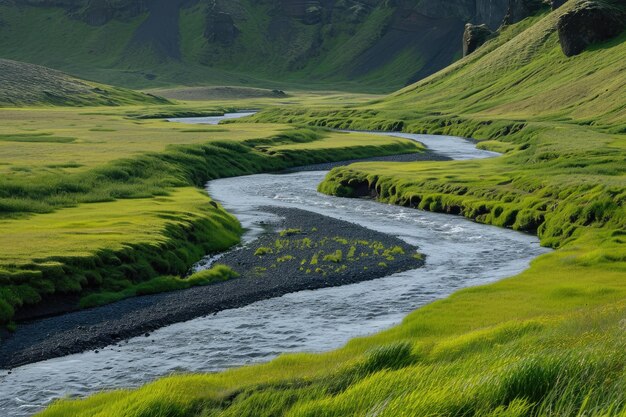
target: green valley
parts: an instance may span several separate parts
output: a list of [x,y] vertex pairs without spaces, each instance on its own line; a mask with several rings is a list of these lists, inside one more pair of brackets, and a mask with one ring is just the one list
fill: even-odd
[[[243,184],[251,189],[270,189],[258,197],[262,207],[272,198],[281,209],[310,210],[320,217],[351,203],[364,215],[372,200],[398,207],[393,221],[401,222],[415,210],[463,217],[483,228],[494,226],[536,236],[548,251],[506,278],[431,299],[394,326],[353,339],[337,350],[305,344],[308,353],[280,354],[273,361],[243,360],[244,366],[197,371],[185,361],[138,388],[136,381],[75,398],[58,397],[37,414],[45,417],[130,416],[338,416],[626,416],[626,5],[620,0],[518,1],[252,1],[102,2],[28,0],[23,6],[0,1],[0,56],[50,66],[97,82],[87,81],[36,65],[0,60],[20,76],[1,76],[24,88],[0,90],[0,304],[2,336],[10,342],[31,319],[106,305],[134,297],[225,284],[262,285],[274,271],[299,270],[319,288],[327,273],[364,274],[362,263],[381,270],[407,249],[306,223],[272,231],[265,219],[251,223],[247,193],[232,209],[202,188],[208,181],[282,171],[308,165],[320,183],[316,201],[303,188],[293,195],[271,177]],[[430,151],[402,134],[444,135],[471,138],[478,149],[499,152],[500,156],[462,160],[429,159]],[[265,264],[221,264],[219,254],[201,272],[190,268],[204,257],[235,247]],[[254,312],[243,326],[224,329],[261,351],[261,313]],[[259,113],[215,125],[175,123],[166,118],[215,116],[250,109]],[[228,362],[230,346],[210,343],[221,335],[208,332],[201,349]],[[410,257],[427,267],[442,255],[426,245]],[[21,32],[48,20],[52,35],[40,49],[41,34]],[[407,157],[415,159],[368,160],[324,169],[316,164],[375,157]],[[405,228],[445,226],[430,216],[422,223],[406,222]],[[477,239],[466,244],[483,246],[499,258],[498,244]],[[177,27],[175,39],[159,36],[158,25]],[[390,212],[381,210],[380,233],[401,233],[384,223]],[[365,304],[355,295],[337,297],[345,304]],[[80,36],[87,40],[69,54],[66,46]],[[415,286],[432,289],[416,268]],[[282,296],[272,282],[267,298]],[[295,344],[286,331],[277,340]],[[238,272],[256,270],[255,281]],[[300,299],[292,310],[310,308]],[[302,177],[290,177],[296,191]]]

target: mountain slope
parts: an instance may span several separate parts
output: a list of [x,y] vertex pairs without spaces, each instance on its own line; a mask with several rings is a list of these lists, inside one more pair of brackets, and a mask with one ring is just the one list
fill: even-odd
[[426,76],[446,66],[462,55],[461,41],[466,22],[486,23],[495,31],[509,13],[510,4],[538,1],[534,0],[332,0],[159,0],[143,1],[125,0],[107,1],[85,0],[0,0],[0,56],[48,66],[87,78],[118,85],[137,87],[207,83],[229,85],[252,83],[260,86],[280,87],[289,83],[389,91]]
[[80,80],[55,70],[40,66],[0,58],[0,107],[4,107],[32,105],[57,105],[70,106],[93,105],[112,105],[162,103],[167,101],[158,97],[123,89]]
[[[591,44],[580,55],[568,57],[564,54],[559,36],[558,22],[580,4],[600,4],[605,2],[573,1],[556,11],[529,18],[515,25],[504,28],[499,35],[471,54],[437,73],[394,93],[378,102],[347,110],[302,111],[301,109],[271,110],[259,115],[261,119],[274,121],[290,119],[343,128],[372,129],[388,121],[401,122],[397,127],[406,131],[421,131],[428,122],[429,131],[445,132],[460,127],[464,121],[471,120],[487,122],[479,126],[485,129],[500,120],[505,120],[509,123],[524,120],[573,122],[582,125],[605,125],[616,131],[622,131],[626,122],[626,109],[624,105],[624,92],[626,88],[626,32],[602,43]],[[469,130],[465,134],[470,136],[474,133]]]

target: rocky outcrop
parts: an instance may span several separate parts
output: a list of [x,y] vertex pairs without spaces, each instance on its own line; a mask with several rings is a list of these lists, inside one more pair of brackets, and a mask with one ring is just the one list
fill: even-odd
[[578,3],[573,9],[563,14],[559,19],[557,26],[559,38],[562,50],[566,56],[573,56],[579,54],[583,51],[590,45],[594,43],[608,40],[622,33],[626,28],[626,11],[624,6],[619,7],[620,1],[611,2],[583,0]]
[[567,0],[550,0],[550,5],[552,10],[556,10],[557,9],[567,2]]
[[146,11],[146,7],[144,1],[114,0],[90,0],[83,9],[78,12],[79,17],[88,24],[96,26],[102,25],[115,18],[122,19],[132,18]]
[[276,11],[278,13],[293,18],[298,19],[303,23],[310,25],[321,23],[328,9],[331,8],[334,1],[306,0],[281,0]]
[[503,24],[506,25],[514,24],[528,17],[536,14],[540,10],[546,6],[543,0],[510,0],[506,16],[504,17]]
[[150,0],[22,0],[21,2],[31,6],[48,7],[60,7],[66,10],[68,15],[83,21],[93,26],[98,26],[103,25],[114,19],[126,20],[137,16],[147,11],[147,2]]
[[477,0],[475,3],[475,15],[472,22],[479,24],[485,24],[492,30],[496,30],[500,27],[509,8],[509,4],[510,0]]
[[479,25],[468,24],[467,23],[465,27],[465,31],[463,37],[463,55],[464,57],[470,54],[485,43],[489,39],[493,36],[493,32],[485,24]]
[[215,42],[227,45],[232,44],[235,40],[240,31],[235,25],[233,18],[229,13],[212,11],[208,13],[206,21],[205,38],[210,42]]

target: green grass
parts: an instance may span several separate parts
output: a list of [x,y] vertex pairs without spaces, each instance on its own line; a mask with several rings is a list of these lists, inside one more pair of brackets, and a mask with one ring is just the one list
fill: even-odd
[[3,87],[0,91],[0,107],[27,106],[88,106],[103,105],[114,106],[138,104],[160,104],[169,103],[168,100],[156,96],[78,79],[52,69],[35,65],[3,59],[0,59],[0,83]]
[[[278,232],[279,238],[269,243],[265,242],[259,243],[255,250],[254,255],[263,258],[266,262],[271,264],[270,271],[277,268],[279,264],[297,260],[298,271],[307,274],[315,273],[324,276],[334,272],[340,272],[347,269],[346,263],[355,264],[364,263],[370,267],[375,267],[379,260],[394,261],[396,255],[405,255],[405,250],[399,246],[387,246],[378,240],[367,240],[337,236],[331,237],[323,233],[315,231],[303,235],[301,229],[286,229]],[[423,255],[415,253],[414,259],[423,260]],[[257,269],[257,274],[262,275],[267,269],[261,271]],[[385,268],[389,265],[385,264]]]
[[111,202],[87,204],[17,220],[0,220],[2,238],[0,242],[0,320],[6,323],[11,319],[15,311],[26,304],[46,303],[46,297],[53,294],[79,294],[84,297],[80,304],[84,307],[96,305],[137,294],[145,294],[150,290],[187,286],[195,281],[161,277],[165,275],[184,275],[191,264],[207,253],[223,250],[239,242],[241,230],[236,219],[211,202],[208,196],[193,187],[182,187],[169,192],[167,196],[141,199],[122,199]]
[[147,288],[172,289],[187,285],[191,281],[168,277],[184,275],[190,266],[207,253],[223,250],[238,242],[241,231],[237,221],[194,187],[201,187],[210,179],[280,170],[299,165],[351,158],[355,155],[367,156],[422,151],[420,147],[409,141],[383,140],[373,135],[333,133],[325,130],[281,125],[231,124],[188,131],[190,126],[144,117],[177,113],[220,111],[219,106],[202,103],[191,107],[171,106],[71,109],[0,109],[0,237],[0,323],[8,323],[19,309],[35,304],[46,304],[52,294],[73,294],[82,298],[81,306],[90,306],[145,293]]
[[625,36],[591,48],[575,58],[565,58],[560,51],[554,28],[557,16],[573,5],[567,4],[560,10],[510,27],[472,55],[440,73],[376,103],[340,109],[275,109],[260,114],[256,120],[301,122],[332,127],[393,128],[406,131],[464,135],[485,141],[483,146],[507,152],[500,158],[462,162],[365,163],[334,169],[319,188],[324,192],[351,197],[362,183],[374,190],[382,201],[434,211],[464,215],[477,221],[537,233],[544,244],[558,249],[535,259],[524,273],[489,285],[466,289],[411,313],[400,325],[379,334],[350,341],[344,348],[324,354],[283,355],[270,363],[206,375],[182,375],[165,378],[135,390],[118,390],[79,400],[58,401],[41,416],[105,416],[166,414],[170,416],[428,416],[626,416],[626,213],[624,209],[626,144],[623,88],[625,84],[626,41]]
[[210,269],[197,272],[188,277],[183,278],[176,276],[161,276],[139,283],[131,285],[121,291],[109,292],[103,291],[83,297],[80,302],[80,307],[84,308],[97,306],[106,304],[126,298],[141,295],[145,295],[177,290],[186,289],[195,286],[201,286],[224,281],[238,277],[238,274],[228,267],[223,265],[218,265]]
[[200,2],[181,9],[179,20],[180,59],[157,55],[144,45],[138,49],[132,42],[136,29],[149,16],[145,14],[127,19],[115,19],[103,25],[93,26],[68,15],[80,13],[80,8],[69,13],[59,7],[34,7],[30,5],[0,5],[3,24],[0,28],[0,56],[52,67],[86,79],[135,88],[149,88],[208,85],[251,86],[285,90],[298,89],[336,89],[348,91],[388,92],[401,87],[424,65],[420,50],[413,45],[404,45],[397,53],[383,54],[381,67],[362,75],[361,67],[368,65],[367,51],[379,44],[384,34],[392,24],[396,7],[385,2],[364,7],[371,11],[360,21],[350,20],[349,4],[336,4],[332,20],[323,25],[306,25],[296,18],[275,19],[274,3],[240,0],[235,3],[218,6],[233,13],[240,34],[232,46],[208,41],[204,36],[208,3]]

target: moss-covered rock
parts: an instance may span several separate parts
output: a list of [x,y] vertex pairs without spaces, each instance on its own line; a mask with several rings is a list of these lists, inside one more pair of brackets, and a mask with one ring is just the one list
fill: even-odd
[[577,6],[561,16],[558,22],[558,31],[561,47],[566,56],[573,56],[581,53],[591,44],[607,40],[616,36],[623,32],[626,27],[626,6],[617,1],[613,2],[595,1],[584,0],[578,2]]
[[463,37],[463,56],[467,56],[481,46],[489,39],[493,36],[493,32],[484,24],[480,25],[474,25],[468,23],[465,27],[465,31]]

